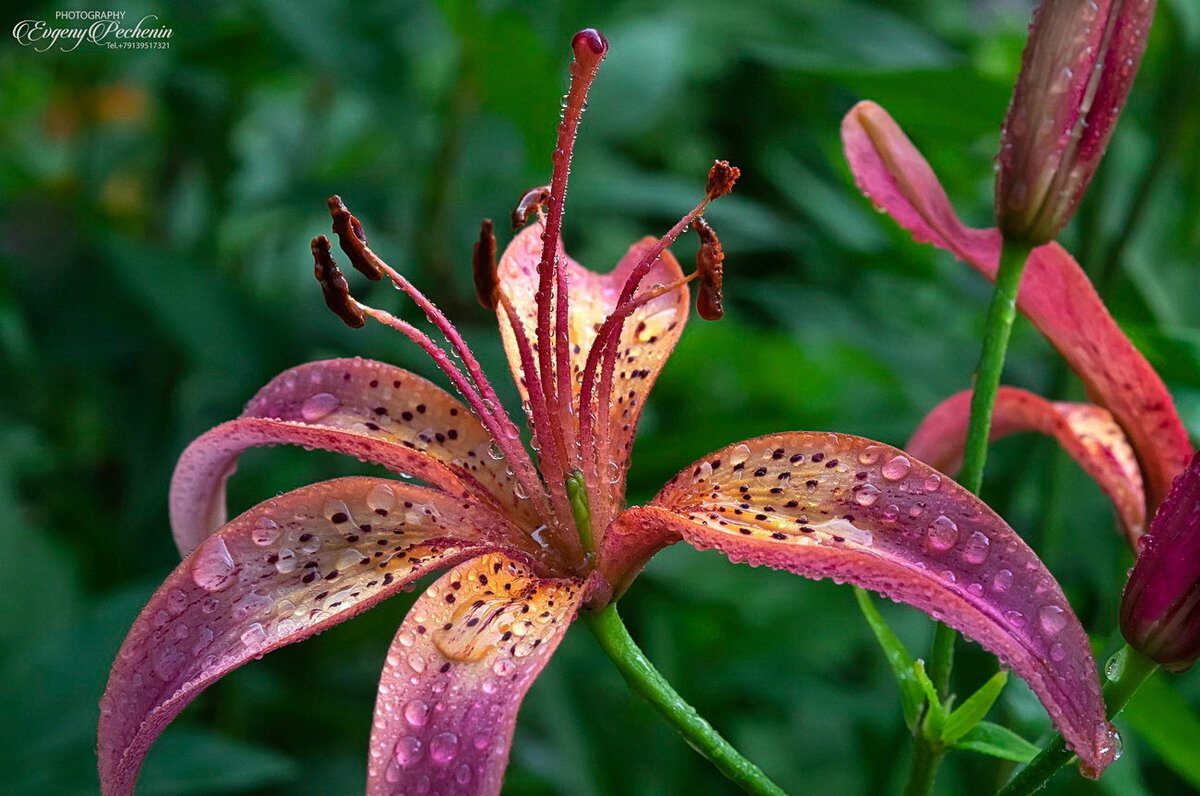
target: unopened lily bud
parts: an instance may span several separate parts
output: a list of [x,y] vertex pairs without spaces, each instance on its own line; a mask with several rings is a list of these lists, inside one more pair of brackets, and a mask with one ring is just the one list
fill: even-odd
[[1035,13],[1020,72],[1002,132],[994,205],[999,225],[1006,238],[1035,246],[1054,239],[1072,216],[1103,155],[1131,87],[1143,54],[1156,0],[1045,0]]
[[722,294],[724,253],[719,239],[707,220],[700,216],[693,221],[691,227],[697,232],[700,243],[696,261],[699,284],[697,292],[697,312],[703,319],[712,321],[721,319],[723,315],[723,299]]
[[1200,656],[1200,454],[1197,454],[1183,473],[1177,477],[1167,497],[1158,510],[1147,533],[1142,539],[1142,548],[1123,595],[1120,621],[1122,632],[1130,645],[1171,671],[1182,671],[1191,667]]

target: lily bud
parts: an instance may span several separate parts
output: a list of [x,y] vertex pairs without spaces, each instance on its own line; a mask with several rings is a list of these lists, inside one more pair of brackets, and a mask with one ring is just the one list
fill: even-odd
[[994,205],[999,225],[1005,237],[1034,246],[1053,240],[1072,216],[1104,153],[1139,66],[1156,0],[1044,0],[1034,16],[1020,74],[1002,131]]
[[1197,454],[1183,473],[1176,478],[1169,494],[1158,510],[1142,542],[1143,546],[1123,595],[1120,621],[1123,634],[1132,646],[1171,671],[1186,671],[1200,656],[1200,454]]

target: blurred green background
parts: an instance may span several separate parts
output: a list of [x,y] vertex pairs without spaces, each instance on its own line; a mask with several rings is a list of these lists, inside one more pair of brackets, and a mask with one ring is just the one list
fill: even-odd
[[[93,793],[96,707],[114,651],[143,601],[178,561],[166,522],[166,489],[175,457],[192,437],[228,418],[275,372],[311,359],[360,354],[436,375],[412,345],[376,326],[351,332],[327,312],[311,276],[308,240],[329,227],[324,197],[343,193],[379,251],[447,308],[495,375],[505,372],[492,319],[473,302],[468,256],[481,216],[503,218],[524,189],[545,182],[573,31],[592,24],[612,42],[580,138],[566,231],[569,249],[587,266],[605,271],[634,239],[663,231],[699,198],[710,159],[724,157],[743,167],[743,183],[708,214],[726,244],[728,317],[716,324],[694,320],[650,401],[635,454],[630,497],[641,500],[692,459],[733,440],[780,429],[837,429],[902,444],[927,409],[969,383],[989,287],[965,266],[911,240],[861,199],[849,180],[837,140],[840,115],[864,96],[887,106],[929,156],[965,219],[988,222],[993,154],[1031,10],[1028,0],[657,0],[601,4],[434,0],[97,4],[73,1],[5,6],[0,72],[0,718],[9,730],[0,782],[3,793]],[[908,748],[894,684],[848,589],[730,564],[718,556],[675,547],[658,556],[621,605],[634,635],[681,692],[783,786],[796,793],[888,793],[899,789]],[[1163,0],[1141,76],[1108,156],[1065,241],[1097,280],[1119,320],[1166,378],[1193,433],[1200,429],[1200,92],[1200,3]],[[354,621],[239,670],[202,696],[160,739],[143,772],[144,793],[361,793],[375,683],[387,645],[412,596],[401,595]],[[730,788],[646,706],[633,698],[586,632],[574,631],[530,693],[521,716],[506,785],[511,794],[722,793]],[[1046,440],[1023,436],[995,445],[984,496],[1042,553],[1106,656],[1127,559],[1100,491]],[[1154,681],[1122,722],[1126,753],[1099,785],[1060,774],[1058,793],[1185,793],[1200,784],[1200,674]],[[35,53],[7,36],[15,21],[93,5],[158,16],[175,31],[169,51]],[[246,455],[230,492],[235,512],[281,490],[367,467],[335,456],[277,449]],[[1080,397],[1080,387],[1041,338],[1020,320],[1005,380],[1055,397]],[[991,790],[1011,769],[993,759],[957,752],[943,765],[939,793]],[[1014,681],[991,715],[1036,740],[1049,724],[1027,688]],[[919,612],[889,604],[881,607],[915,654],[926,654],[931,625]],[[963,694],[994,672],[995,659],[963,643],[954,682]],[[415,315],[392,291],[353,283],[369,302]]]

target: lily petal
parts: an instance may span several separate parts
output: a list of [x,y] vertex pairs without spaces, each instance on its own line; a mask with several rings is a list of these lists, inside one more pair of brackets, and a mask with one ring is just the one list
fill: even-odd
[[[610,472],[599,475],[613,485],[613,502],[618,505],[623,499],[625,474],[636,428],[646,397],[681,334],[687,318],[689,298],[686,286],[650,301],[633,311],[624,324],[610,406],[613,432],[608,452],[601,452],[598,460],[609,462]],[[563,254],[570,287],[570,328],[573,398],[577,403],[587,357],[600,325],[613,310],[629,274],[657,240],[649,236],[631,247],[611,273],[597,275]],[[529,339],[535,341],[537,311],[534,299],[538,283],[537,267],[542,249],[540,222],[521,230],[506,249],[498,266],[500,285],[522,319]],[[642,281],[642,290],[658,284],[670,284],[683,277],[682,270],[671,252],[665,250]],[[502,311],[499,316],[503,341],[513,375],[525,396],[519,352],[513,333]],[[600,517],[604,507],[592,506]]]
[[287,370],[263,387],[247,406],[240,418],[216,427],[193,441],[180,457],[173,476],[170,495],[171,524],[177,545],[185,556],[226,520],[225,484],[236,468],[237,458],[250,447],[289,444],[336,451],[383,465],[396,472],[412,475],[439,489],[498,507],[519,524],[539,525],[528,500],[518,497],[504,466],[490,455],[492,438],[472,412],[441,388],[414,373],[375,361],[356,358],[313,362]]
[[206,686],[241,664],[342,621],[393,594],[423,574],[493,550],[509,550],[514,557],[529,554],[535,546],[499,514],[436,491],[387,479],[355,477],[328,481],[295,490],[255,506],[214,533],[178,566],[143,608],[120,649],[101,704],[99,755],[101,781],[106,794],[130,794],[146,751],[165,726]]
[[678,474],[647,507],[630,509],[620,516],[603,542],[602,563],[614,584],[626,583],[632,569],[648,558],[650,551],[681,538],[700,549],[716,548],[735,561],[784,569],[808,577],[851,582],[913,606],[950,625],[987,648],[1028,682],[1073,750],[1096,775],[1117,756],[1111,727],[1107,722],[1088,639],[1054,578],[1015,532],[983,502],[944,475],[895,448],[850,435],[796,432],[751,439],[714,453]]
[[495,794],[500,791],[518,711],[525,694],[558,645],[579,608],[585,589],[583,581],[538,578],[526,565],[500,554],[488,554],[474,559],[443,575],[413,606],[390,647],[379,686],[371,742],[367,793],[376,796],[404,793]]
[[[1116,324],[1080,266],[1062,246],[1052,243],[1033,249],[1024,274],[1017,304],[1084,381],[1091,399],[1108,409],[1127,435],[1145,472],[1148,505],[1157,506],[1165,496],[1173,479],[1186,465],[1191,453],[1189,438],[1162,380]],[[843,145],[858,186],[876,205],[886,211],[917,240],[945,249],[993,280],[999,259],[1000,235],[996,228],[975,229],[961,223],[929,164],[884,109],[870,102],[860,102],[845,117],[842,127]]]
[[[1002,386],[998,392],[990,436],[994,440],[1015,433],[1034,431],[1055,438],[1069,455],[1096,481],[1112,501],[1131,544],[1135,543],[1145,530],[1146,513],[1143,481],[1136,457],[1123,432],[1107,410],[1091,404],[1049,401],[1033,393],[1017,388]],[[960,466],[966,439],[972,393],[968,390],[951,396],[929,412],[909,441],[905,449],[915,457],[946,473],[956,473]]]

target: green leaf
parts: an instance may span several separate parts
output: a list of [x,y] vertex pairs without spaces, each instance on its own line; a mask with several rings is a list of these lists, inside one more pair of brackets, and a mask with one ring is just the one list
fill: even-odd
[[140,787],[147,793],[174,794],[212,794],[245,791],[294,781],[298,770],[292,760],[272,750],[208,731],[191,728],[174,728],[162,736],[148,757],[140,781]]
[[1147,680],[1140,688],[1123,713],[1123,717],[1173,771],[1195,787],[1200,789],[1200,757],[1195,753],[1200,747],[1200,718],[1164,675],[1159,674]]
[[1005,727],[990,722],[980,721],[965,736],[953,744],[953,748],[973,751],[1002,759],[1018,762],[1029,762],[1040,752],[1040,748]]
[[963,737],[983,719],[998,697],[1007,682],[1007,673],[1000,670],[947,717],[943,738],[948,743],[953,743]]
[[920,685],[924,692],[927,708],[924,720],[924,731],[925,737],[935,741],[941,741],[944,735],[946,718],[946,709],[939,699],[936,688],[927,674],[923,660],[917,660],[913,665],[913,670]]
[[917,678],[914,674],[914,662],[904,645],[885,622],[875,606],[869,593],[865,589],[854,587],[854,593],[861,611],[884,653],[900,689],[902,708],[905,721],[910,730],[915,729],[925,702],[925,695]]

